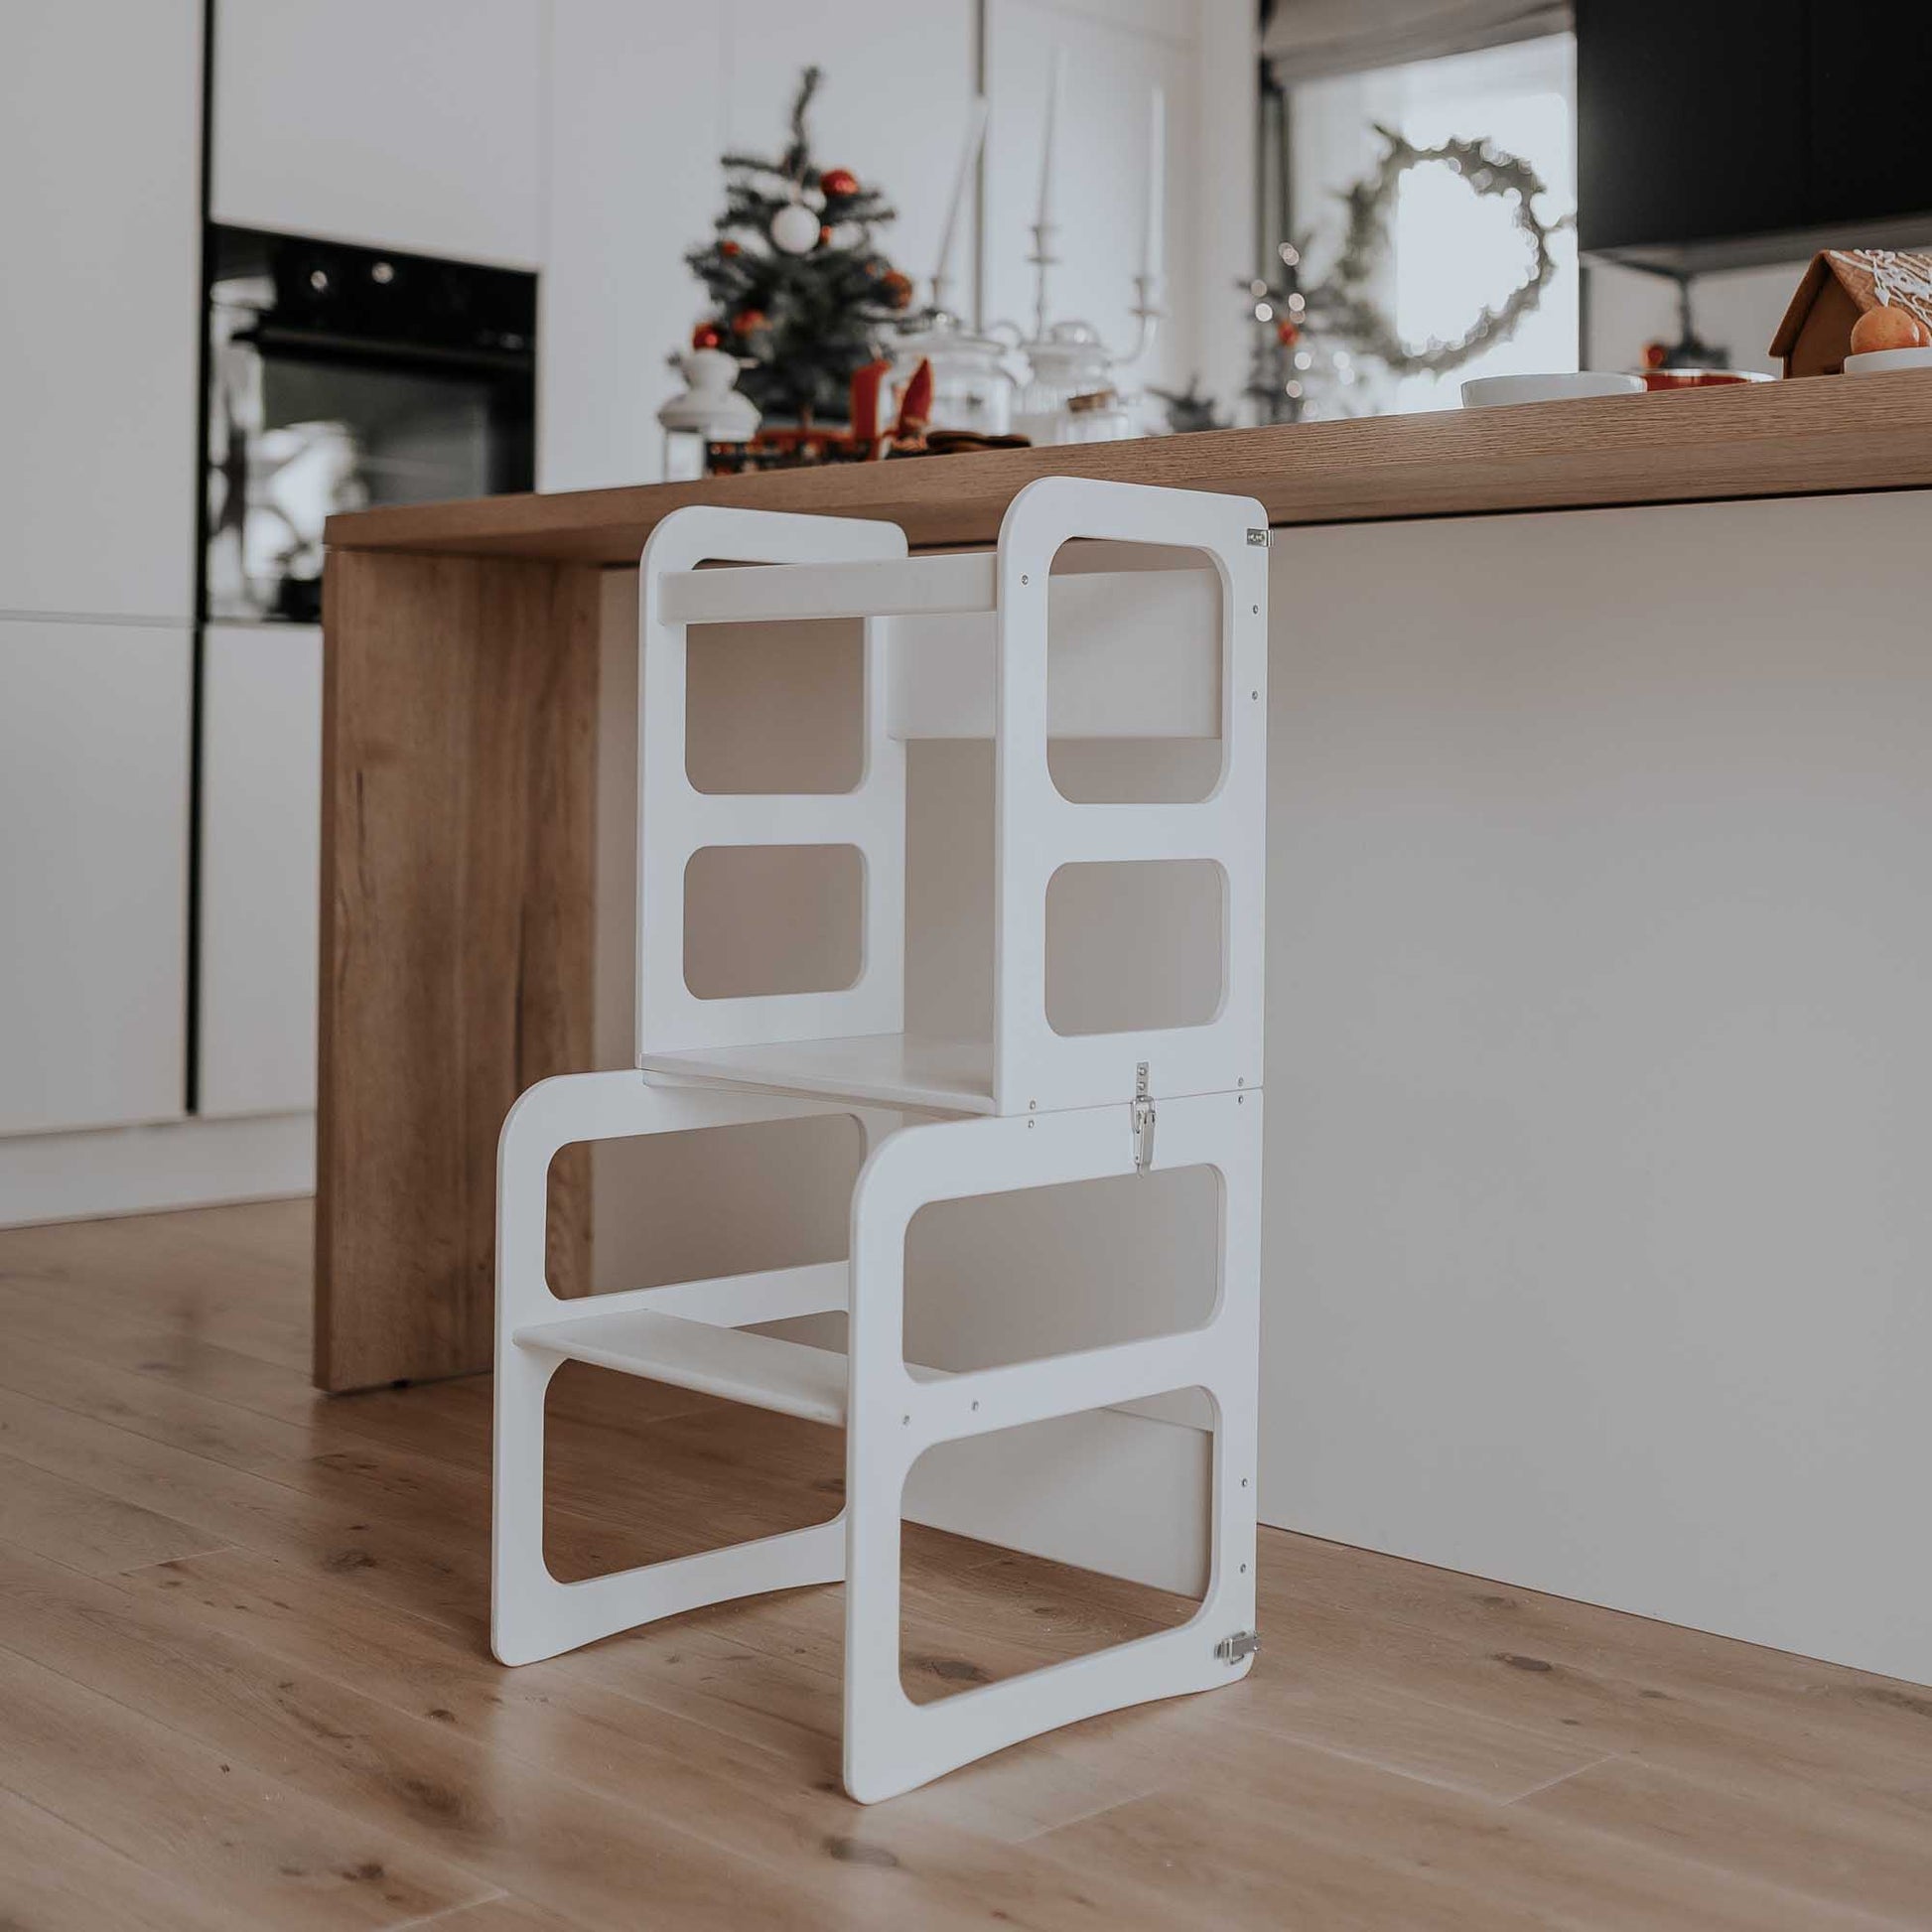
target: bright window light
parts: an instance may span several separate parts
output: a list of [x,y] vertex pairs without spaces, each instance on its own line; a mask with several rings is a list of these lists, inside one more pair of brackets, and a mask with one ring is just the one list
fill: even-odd
[[[1303,84],[1292,97],[1297,233],[1311,229],[1315,238],[1307,278],[1317,284],[1331,269],[1343,217],[1337,196],[1377,166],[1382,149],[1377,122],[1425,148],[1451,139],[1483,140],[1532,164],[1547,187],[1534,211],[1547,222],[1576,212],[1575,42],[1565,34],[1449,58]],[[1412,170],[1401,182],[1391,226],[1390,259],[1374,294],[1410,345],[1463,336],[1485,306],[1498,305],[1532,265],[1530,248],[1504,199],[1479,196],[1445,165]],[[1555,270],[1538,307],[1509,338],[1448,374],[1392,377],[1361,360],[1337,412],[1425,410],[1457,406],[1461,381],[1479,375],[1575,370],[1579,366],[1580,281],[1574,224],[1552,238]]]

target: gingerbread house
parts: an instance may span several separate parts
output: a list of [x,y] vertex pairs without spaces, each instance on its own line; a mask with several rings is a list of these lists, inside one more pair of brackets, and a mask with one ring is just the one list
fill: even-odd
[[1814,256],[1770,345],[1770,353],[1781,358],[1785,377],[1841,373],[1853,329],[1861,316],[1873,308],[1889,305],[1908,309],[1932,328],[1932,254],[1872,249],[1824,251]]

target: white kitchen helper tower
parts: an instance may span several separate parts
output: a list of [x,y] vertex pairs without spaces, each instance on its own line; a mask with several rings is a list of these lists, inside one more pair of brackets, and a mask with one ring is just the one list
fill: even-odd
[[[761,1590],[846,1583],[844,1783],[858,1801],[886,1799],[1014,1742],[1103,1711],[1234,1681],[1253,1659],[1260,1204],[1267,546],[1266,514],[1250,498],[1047,477],[1014,497],[994,552],[913,557],[893,523],[704,507],[675,510],[654,530],[641,559],[637,1068],[542,1080],[510,1108],[499,1147],[491,1646],[504,1664],[533,1662],[665,1615]],[[1212,1406],[1208,1583],[1187,1624],[921,1707],[907,1700],[899,1679],[899,1538],[906,1473],[933,1445],[1196,1387]],[[1200,1327],[953,1374],[903,1360],[905,1229],[927,1203],[1196,1165],[1219,1174],[1218,1283]],[[847,1429],[845,1512],[826,1524],[570,1584],[554,1580],[542,1558],[543,1409],[549,1376],[573,1358]],[[849,1260],[579,1299],[555,1298],[545,1277],[546,1170],[563,1145],[838,1113],[860,1121],[868,1153],[851,1201]],[[1061,546],[1084,539],[1194,552],[1219,580],[1219,646],[1199,667],[1213,678],[1222,759],[1218,781],[1196,802],[1070,803],[1049,773],[1048,577]],[[985,660],[943,665],[944,734],[996,740],[992,1029],[987,1040],[937,1039],[904,1031],[905,764],[892,682],[926,620],[976,617]],[[845,794],[719,794],[693,788],[685,758],[687,625],[839,618],[864,620],[864,769]],[[1203,1024],[1101,1034],[1056,1033],[1047,1005],[1047,887],[1060,867],[1205,861],[1221,873],[1221,998]],[[852,985],[835,991],[701,1000],[685,984],[686,866],[708,847],[856,846],[864,875],[862,964]],[[846,1311],[848,1354],[747,1331],[752,1324]],[[1127,622],[1113,657],[1128,678],[1147,654]]]

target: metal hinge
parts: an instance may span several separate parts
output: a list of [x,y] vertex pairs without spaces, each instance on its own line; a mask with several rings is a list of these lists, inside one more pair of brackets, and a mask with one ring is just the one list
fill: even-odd
[[1153,1163],[1156,1116],[1155,1104],[1149,1093],[1149,1062],[1137,1063],[1136,1091],[1131,1113],[1131,1128],[1133,1140],[1135,1170],[1138,1175],[1150,1172]]
[[1271,533],[1268,527],[1249,527],[1246,532],[1246,542],[1251,547],[1269,547],[1271,542]]
[[1258,1632],[1244,1629],[1220,1640],[1215,1647],[1215,1655],[1218,1660],[1230,1665],[1238,1663],[1259,1652],[1261,1644]]

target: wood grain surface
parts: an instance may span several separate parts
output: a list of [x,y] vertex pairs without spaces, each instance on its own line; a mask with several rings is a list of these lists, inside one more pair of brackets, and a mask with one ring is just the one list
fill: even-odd
[[894,519],[917,546],[992,542],[1010,498],[1037,476],[1064,474],[1256,495],[1277,525],[1916,487],[1932,484],[1932,375],[1907,372],[1865,378],[1835,377],[1467,411],[1449,411],[824,469],[696,482],[375,509],[330,518],[326,537],[333,548],[544,558],[606,564],[635,563],[650,528],[673,508],[698,502]]
[[[1619,1928],[1624,1932],[1854,1932],[1925,1926],[1932,1893],[1932,1691],[1274,1530],[1260,1535],[1261,1660],[1242,1684],[1053,1732],[889,1804],[861,1810],[837,1786],[842,1591],[817,1587],[701,1611],[514,1672],[486,1656],[488,1380],[323,1398],[307,1385],[310,1209],[287,1202],[0,1233],[0,1923],[47,1932],[254,1932],[263,1927],[527,1932],[1025,1926],[1040,1932]],[[570,1365],[553,1400],[547,1518],[553,1563],[570,1575],[823,1518],[840,1503],[840,1434]],[[901,1676],[921,1701],[1173,1623],[1186,1600],[908,1526]],[[78,1530],[69,1543],[46,1506],[50,1480]]]
[[[326,1389],[474,1372],[490,1360],[495,1142],[506,1108],[534,1079],[591,1065],[591,948],[598,572],[539,562],[345,554],[333,560],[326,580],[323,869],[315,1374]],[[573,1149],[553,1169],[552,1278],[561,1293],[577,1292],[588,1265],[588,1160]]]

